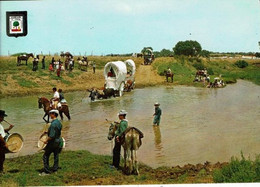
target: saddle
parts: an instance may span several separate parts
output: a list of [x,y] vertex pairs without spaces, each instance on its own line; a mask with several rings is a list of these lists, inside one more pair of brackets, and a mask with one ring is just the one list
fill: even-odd
[[142,145],[142,141],[141,140],[144,136],[144,134],[138,129],[134,127],[128,127],[123,133],[120,137],[120,144],[122,145],[125,141],[125,137],[126,133],[127,133],[131,130],[133,129],[137,131],[138,132],[140,136],[139,135],[140,147]]

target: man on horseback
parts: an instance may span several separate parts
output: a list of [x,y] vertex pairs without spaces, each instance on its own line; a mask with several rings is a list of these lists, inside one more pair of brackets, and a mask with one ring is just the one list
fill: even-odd
[[51,98],[50,102],[51,100],[51,106],[50,107],[54,109],[57,109],[57,105],[60,100],[60,96],[58,92],[56,87],[53,88],[53,94],[54,92],[53,98]]
[[66,101],[64,97],[64,95],[62,91],[62,89],[60,89],[58,90],[60,103],[66,103]]
[[169,76],[172,72],[170,68],[171,67],[168,67],[167,72],[167,73]]
[[121,136],[127,128],[128,126],[128,119],[127,121],[126,116],[127,112],[125,110],[121,110],[118,114],[119,119],[121,120],[119,124],[118,122],[118,127],[116,131],[115,132],[115,145],[113,151],[113,166],[118,169],[119,168],[120,160],[121,145],[120,140]]

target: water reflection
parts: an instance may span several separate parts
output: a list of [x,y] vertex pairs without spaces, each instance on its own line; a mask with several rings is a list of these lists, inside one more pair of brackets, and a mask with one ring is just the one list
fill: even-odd
[[153,124],[154,138],[154,142],[156,154],[156,157],[162,157],[164,156],[163,151],[163,147],[161,139],[161,135],[160,126],[154,125]]

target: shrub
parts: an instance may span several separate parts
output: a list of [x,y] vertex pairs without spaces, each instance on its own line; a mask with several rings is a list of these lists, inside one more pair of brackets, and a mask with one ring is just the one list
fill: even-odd
[[201,70],[205,68],[205,66],[201,63],[194,63],[193,66],[194,67],[198,70]]
[[251,161],[250,159],[246,160],[244,157],[242,153],[241,154],[242,159],[240,160],[236,158],[232,157],[230,163],[226,166],[219,170],[216,170],[213,174],[213,178],[214,182],[220,183],[229,182],[229,183],[236,182],[259,182],[260,180],[260,161],[259,156],[257,156],[255,161]]
[[212,68],[208,68],[207,71],[209,75],[214,75],[213,69]]
[[248,66],[248,63],[244,60],[238,60],[235,64],[236,66],[240,68],[244,68]]

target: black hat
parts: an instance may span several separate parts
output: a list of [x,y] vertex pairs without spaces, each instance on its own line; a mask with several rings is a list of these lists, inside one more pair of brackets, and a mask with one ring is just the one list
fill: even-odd
[[3,117],[7,117],[7,115],[6,115],[4,110],[0,110],[0,116]]

